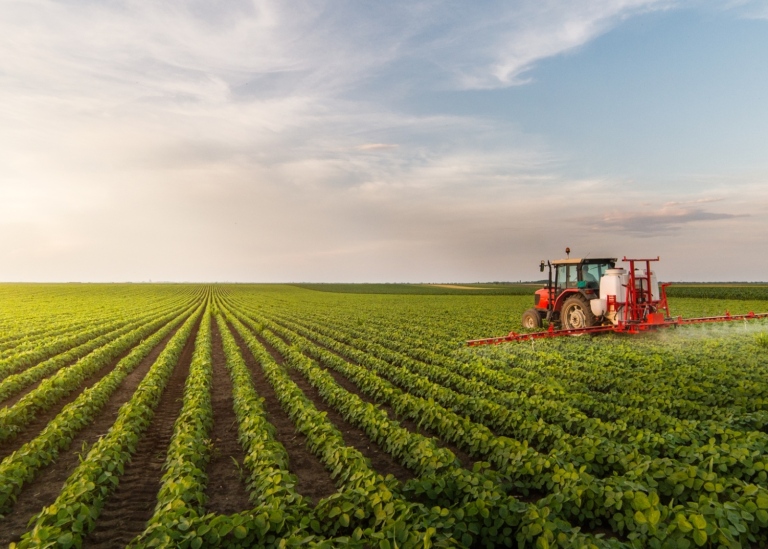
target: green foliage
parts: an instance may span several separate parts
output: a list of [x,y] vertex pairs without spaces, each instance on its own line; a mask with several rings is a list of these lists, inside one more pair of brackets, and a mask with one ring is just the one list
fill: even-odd
[[711,299],[726,300],[768,300],[768,285],[762,284],[673,284],[667,288],[667,295],[670,297]]
[[[126,353],[113,371],[65,408],[40,435],[0,464],[0,502],[7,510],[24,487],[95,416],[118,385],[148,352],[182,323],[105,436],[89,448],[53,503],[36,515],[19,546],[81,547],[151,420],[165,386],[198,319],[202,317],[180,413],[176,420],[153,516],[134,547],[531,547],[628,548],[768,547],[768,374],[762,352],[768,338],[741,323],[686,328],[635,337],[572,338],[481,348],[464,348],[463,340],[510,331],[530,304],[532,289],[521,295],[492,295],[480,290],[445,289],[452,295],[364,294],[312,291],[289,286],[233,285],[205,288],[178,287],[155,306],[114,319],[102,330],[61,319],[46,328],[28,308],[30,336],[22,336],[21,321],[0,317],[11,335],[0,332],[0,365],[34,354],[50,340],[56,349],[9,374],[7,388],[39,365],[68,355],[73,365],[41,374],[45,380],[20,409],[41,410],[78,388],[101,365]],[[218,325],[231,384],[238,438],[246,454],[241,470],[251,501],[250,508],[227,516],[206,512],[207,468],[212,446],[211,358],[213,321]],[[288,416],[336,483],[337,491],[314,505],[299,493],[287,451],[278,443],[262,398],[256,392],[242,352],[252,355]],[[673,313],[691,315],[768,310],[761,302],[731,301],[726,305],[700,296],[672,298]],[[368,441],[346,440],[340,430],[293,381],[300,375],[328,406],[365,433]],[[374,444],[415,475],[405,483],[379,473],[359,450],[361,444]],[[67,354],[84,345],[95,345],[79,359]],[[19,427],[30,420],[10,407]],[[95,308],[79,320],[100,315]]]

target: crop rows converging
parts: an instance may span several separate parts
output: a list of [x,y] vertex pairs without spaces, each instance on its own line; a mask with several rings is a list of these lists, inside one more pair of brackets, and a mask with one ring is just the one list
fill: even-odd
[[[374,547],[751,548],[768,546],[768,348],[764,322],[685,328],[633,338],[611,335],[467,348],[464,340],[503,334],[513,328],[531,297],[514,295],[362,294],[274,285],[125,285],[0,285],[0,544],[16,547]],[[717,306],[705,298],[673,298],[675,313],[690,316]],[[735,313],[768,309],[768,302],[742,300],[719,304]]]

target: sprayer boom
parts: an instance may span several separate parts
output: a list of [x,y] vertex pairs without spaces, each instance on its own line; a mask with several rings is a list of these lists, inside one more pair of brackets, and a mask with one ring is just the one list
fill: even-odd
[[576,329],[555,329],[551,323],[548,330],[538,332],[526,333],[511,332],[505,336],[466,341],[468,346],[476,346],[509,342],[529,341],[553,337],[612,332],[635,334],[645,331],[654,330],[659,328],[676,327],[683,325],[752,320],[768,318],[768,313],[757,313],[751,312],[739,315],[732,315],[727,312],[721,316],[717,316],[693,318],[664,318],[662,322],[655,321],[649,322],[630,322],[613,325],[594,326]]

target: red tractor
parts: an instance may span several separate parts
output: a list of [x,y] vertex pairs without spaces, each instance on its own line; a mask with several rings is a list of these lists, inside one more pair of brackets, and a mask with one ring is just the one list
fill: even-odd
[[535,307],[527,310],[522,317],[522,326],[527,329],[542,328],[542,321],[546,320],[557,328],[570,329],[580,329],[603,324],[606,308],[592,305],[592,301],[600,298],[600,280],[610,270],[614,270],[617,258],[596,258],[574,259],[568,258],[551,262],[541,262],[540,269],[543,273],[545,267],[549,267],[549,276],[547,286],[535,292],[534,299]]

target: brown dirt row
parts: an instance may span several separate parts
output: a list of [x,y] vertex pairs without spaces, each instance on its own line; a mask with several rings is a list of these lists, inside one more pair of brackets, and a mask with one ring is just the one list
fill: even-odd
[[238,426],[233,404],[232,383],[227,369],[222,340],[217,323],[213,322],[212,328],[213,366],[212,393],[213,425],[211,436],[213,444],[212,458],[207,468],[208,480],[206,494],[208,498],[206,506],[207,511],[219,514],[233,514],[250,508],[247,488],[244,481],[245,477],[241,475],[245,454],[238,440]]
[[[5,442],[0,449],[0,461],[25,444],[37,437],[49,422],[60,413],[63,408],[78,398],[82,391],[93,386],[114,369],[120,361],[130,353],[133,348],[130,348],[86,379],[82,385],[63,398],[46,411],[39,412],[32,421],[22,428],[14,438]],[[41,380],[17,395],[8,399],[4,405],[10,407],[38,386],[44,380]],[[71,366],[74,362],[64,368]]]
[[153,513],[163,472],[162,468],[173,431],[174,423],[181,410],[185,383],[189,370],[195,342],[200,324],[199,319],[166,386],[151,423],[139,442],[136,451],[121,477],[117,488],[106,501],[93,531],[84,540],[84,546],[101,548],[124,547],[145,529],[147,522]]
[[[405,482],[415,477],[415,473],[403,466],[385,451],[362,430],[349,423],[338,411],[326,404],[317,390],[298,372],[289,367],[288,372],[291,378],[303,392],[313,403],[318,410],[326,413],[328,418],[341,432],[346,443],[354,447],[370,460],[372,468],[384,476],[391,474],[401,482]],[[260,342],[279,364],[284,364],[284,359],[269,343],[259,336],[257,336]]]
[[83,429],[74,438],[67,449],[61,451],[56,461],[41,471],[37,478],[26,486],[21,493],[13,509],[0,524],[0,546],[6,547],[11,541],[16,541],[27,529],[29,519],[44,507],[53,503],[58,495],[63,484],[78,464],[83,445],[91,446],[108,431],[116,419],[120,407],[131,398],[137,387],[172,336],[172,332],[152,350],[148,356],[126,377],[118,388],[112,395],[94,421]]
[[262,369],[255,360],[237,331],[229,327],[236,340],[245,362],[251,373],[255,389],[258,395],[263,398],[268,421],[276,428],[275,439],[285,447],[289,457],[289,471],[297,477],[296,491],[307,498],[316,503],[337,491],[334,483],[321,461],[308,449],[306,436],[296,431],[294,424],[290,418],[282,408],[273,388],[266,378]]

